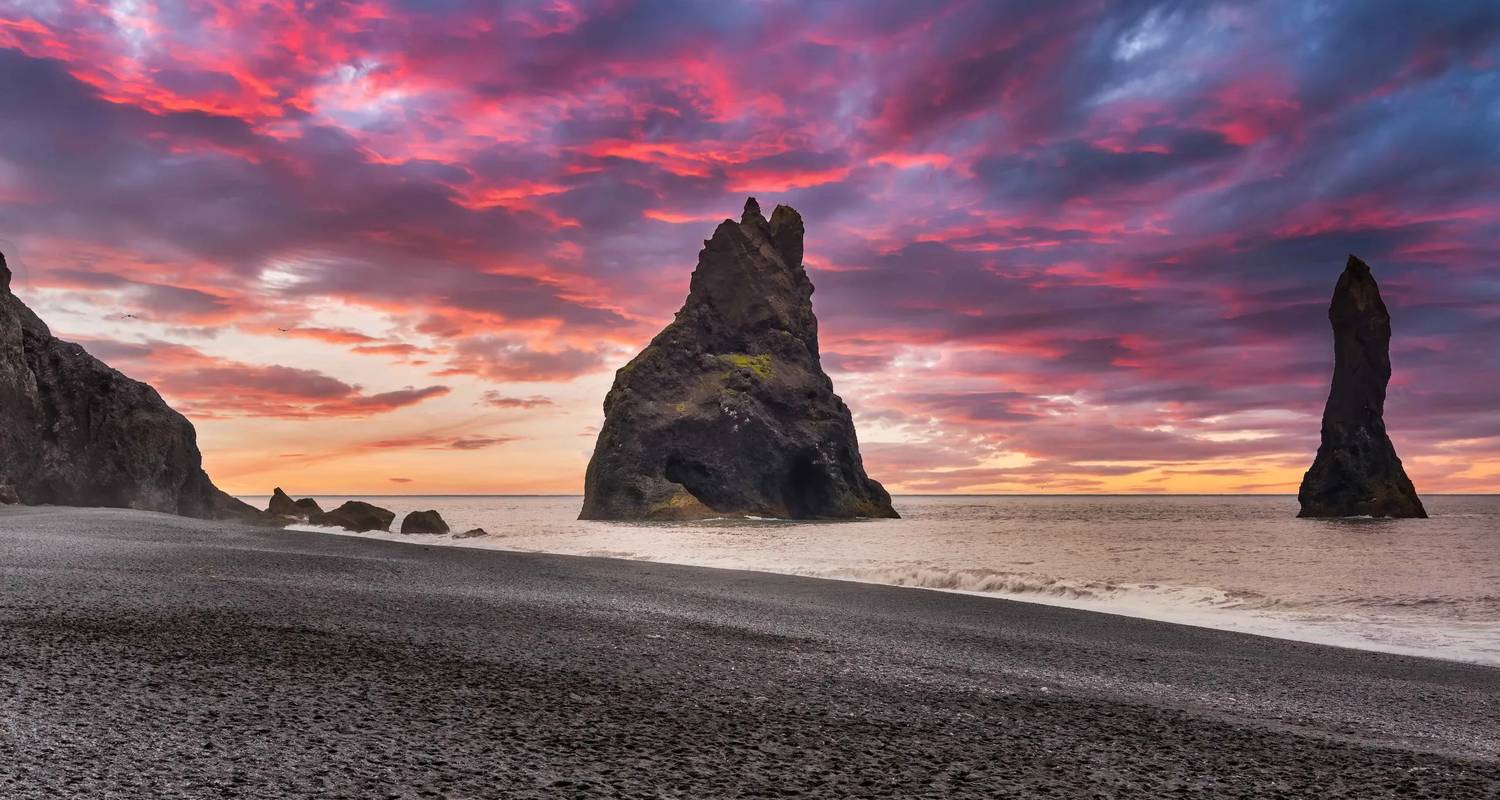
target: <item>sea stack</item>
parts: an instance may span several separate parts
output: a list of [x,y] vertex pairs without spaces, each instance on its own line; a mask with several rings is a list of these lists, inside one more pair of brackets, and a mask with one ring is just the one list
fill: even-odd
[[1390,317],[1368,265],[1351,254],[1336,287],[1329,313],[1334,335],[1335,361],[1332,384],[1322,420],[1321,443],[1314,462],[1303,479],[1299,493],[1300,517],[1427,517],[1426,512],[1395,451],[1383,421],[1383,408],[1392,367],[1389,359]]
[[81,346],[54,338],[45,324],[10,291],[11,274],[0,254],[0,469],[21,503],[133,508],[202,518],[231,517],[257,518],[260,512],[218,490],[203,471],[194,428],[186,418],[169,407],[151,386],[131,379],[89,355]]
[[747,200],[741,221],[724,220],[700,253],[686,301],[674,320],[618,372],[604,403],[605,420],[586,474],[582,520],[684,520],[731,516],[812,519],[898,517],[884,488],[865,474],[851,416],[821,367],[811,295],[814,289],[802,265],[804,228],[800,215],[790,207],[778,206],[767,222],[754,198]]

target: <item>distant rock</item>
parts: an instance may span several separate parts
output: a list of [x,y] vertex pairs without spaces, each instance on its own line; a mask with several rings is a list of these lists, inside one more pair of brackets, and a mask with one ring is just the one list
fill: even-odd
[[448,533],[450,529],[437,511],[433,510],[410,512],[402,521],[400,532],[404,534],[443,534]]
[[330,511],[314,515],[308,520],[312,524],[333,527],[338,527],[357,532],[388,531],[395,518],[394,512],[362,501],[351,500]]
[[453,538],[460,539],[474,538],[488,536],[488,532],[482,528],[475,528],[460,533],[454,534]]
[[301,510],[296,505],[295,501],[279,487],[275,487],[267,508],[268,513],[281,516],[302,516]]
[[217,489],[203,470],[194,428],[186,418],[169,407],[151,386],[131,379],[89,355],[81,346],[54,338],[45,324],[10,291],[11,274],[0,254],[0,472],[9,475],[18,497],[23,503],[132,508],[206,518],[231,518],[259,521],[262,513]]
[[701,251],[686,302],[674,319],[640,354],[619,370],[604,404],[605,420],[586,474],[582,520],[674,520],[729,516],[756,516],[803,519],[897,516],[883,487],[865,475],[851,416],[820,365],[811,283],[802,265],[804,228],[800,215],[788,206],[777,206],[768,223],[751,197],[739,222],[724,220]]
[[279,487],[275,487],[268,506],[266,513],[279,517],[307,519],[315,515],[323,513],[318,503],[313,498],[305,498],[294,500]]
[[1343,517],[1354,516],[1426,518],[1427,514],[1387,434],[1382,414],[1391,371],[1389,348],[1391,320],[1368,265],[1351,254],[1336,287],[1329,313],[1334,335],[1335,362],[1331,389],[1324,412],[1319,450],[1299,489],[1300,517]]

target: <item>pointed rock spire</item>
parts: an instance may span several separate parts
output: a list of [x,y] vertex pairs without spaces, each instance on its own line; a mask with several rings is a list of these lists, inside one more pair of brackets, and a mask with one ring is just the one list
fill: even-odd
[[777,207],[768,223],[751,197],[740,222],[725,220],[703,246],[684,307],[638,356],[619,370],[604,404],[605,421],[586,475],[582,519],[695,519],[726,516],[804,518],[896,517],[887,492],[864,472],[850,411],[836,394],[818,359],[817,322],[810,303],[813,287],[802,265],[803,224],[793,208]]
[[804,250],[804,225],[800,214],[789,206],[778,205],[774,210],[768,226],[769,234],[772,242],[788,267],[794,270],[801,270]]
[[756,199],[752,196],[747,198],[742,215],[742,224],[761,223],[765,222],[759,205]]
[[0,291],[9,292],[12,275],[7,264],[3,253],[0,253]]
[[1386,431],[1382,415],[1391,371],[1389,356],[1391,320],[1369,266],[1351,254],[1335,289],[1329,313],[1334,335],[1335,361],[1332,382],[1322,421],[1321,443],[1314,462],[1302,481],[1299,496],[1302,517],[1426,517],[1426,513]]

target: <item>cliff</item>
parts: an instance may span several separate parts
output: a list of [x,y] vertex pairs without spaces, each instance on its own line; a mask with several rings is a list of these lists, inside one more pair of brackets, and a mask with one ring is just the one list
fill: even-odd
[[235,516],[256,517],[257,511],[218,490],[203,471],[194,428],[186,418],[169,407],[152,387],[123,375],[87,353],[81,346],[54,338],[46,325],[10,291],[11,273],[0,254],[0,485],[11,485],[22,503],[133,508],[204,518]]

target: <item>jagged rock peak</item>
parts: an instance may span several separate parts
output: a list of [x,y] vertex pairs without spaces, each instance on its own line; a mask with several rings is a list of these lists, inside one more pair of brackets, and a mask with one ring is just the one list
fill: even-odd
[[0,291],[9,292],[11,280],[12,275],[6,262],[4,254],[0,252]]
[[770,238],[777,251],[782,257],[785,264],[792,269],[801,270],[804,252],[804,226],[802,218],[799,213],[789,206],[779,205],[774,209],[769,225]]
[[766,222],[754,197],[748,200],[740,223],[726,218],[703,245],[683,308],[637,357],[619,370],[604,405],[606,418],[586,475],[583,519],[686,519],[722,516],[760,516],[790,518],[893,517],[889,494],[865,474],[850,414],[820,366],[811,282],[802,266],[804,225],[798,212],[780,205]]
[[303,498],[294,500],[279,487],[275,487],[267,508],[267,513],[276,517],[307,518],[315,514],[321,514],[322,510],[314,498]]
[[1320,446],[1315,461],[1305,475],[1299,491],[1300,517],[1427,517],[1426,512],[1388,436],[1383,417],[1387,389],[1392,370],[1389,355],[1391,319],[1369,265],[1351,254],[1337,283],[1328,313],[1334,336],[1335,361],[1331,386],[1323,417]]

